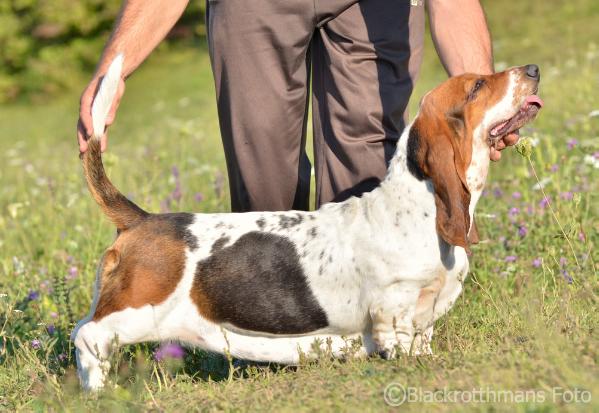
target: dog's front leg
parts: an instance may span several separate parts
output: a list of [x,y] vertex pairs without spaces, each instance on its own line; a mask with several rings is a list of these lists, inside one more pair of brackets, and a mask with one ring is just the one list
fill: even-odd
[[415,331],[413,323],[417,303],[421,288],[420,284],[405,281],[397,283],[385,290],[371,308],[370,312],[372,320],[372,335],[378,351],[386,358],[393,358],[396,354],[398,350],[409,354],[411,349]]
[[431,325],[423,330],[418,330],[415,334],[413,346],[412,345],[414,355],[433,355],[433,351],[431,345],[433,334],[433,325]]

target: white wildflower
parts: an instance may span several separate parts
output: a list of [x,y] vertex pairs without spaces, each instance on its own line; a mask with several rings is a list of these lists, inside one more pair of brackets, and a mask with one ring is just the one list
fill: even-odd
[[551,177],[546,177],[542,179],[539,182],[532,186],[532,189],[535,190],[539,190],[543,188],[545,188],[546,185],[552,181]]
[[584,158],[584,162],[589,165],[593,166],[594,168],[599,169],[599,159],[592,155],[586,155]]

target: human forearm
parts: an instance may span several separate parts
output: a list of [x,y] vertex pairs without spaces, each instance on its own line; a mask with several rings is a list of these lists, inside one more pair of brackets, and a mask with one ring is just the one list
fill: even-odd
[[493,72],[493,61],[491,40],[484,13],[479,0],[427,0],[430,21],[432,38],[440,58],[449,75],[453,76],[468,72],[472,73],[487,74]]
[[[79,118],[77,128],[77,137],[81,154],[87,150],[87,137],[92,134],[91,106],[100,80],[105,74],[110,64],[119,53],[124,53],[122,76],[116,95],[106,120],[106,127],[110,126],[114,120],[119,103],[125,89],[124,79],[136,69],[166,35],[180,17],[189,0],[125,0],[111,36],[105,48],[93,78],[84,90],[80,100]],[[107,137],[106,132],[100,141],[102,150],[106,149]]]
[[127,77],[137,68],[168,33],[175,24],[182,14],[189,0],[125,0],[111,36],[106,46],[101,59],[96,70],[97,74],[102,74],[118,53],[123,53],[125,57],[123,68],[123,77]]

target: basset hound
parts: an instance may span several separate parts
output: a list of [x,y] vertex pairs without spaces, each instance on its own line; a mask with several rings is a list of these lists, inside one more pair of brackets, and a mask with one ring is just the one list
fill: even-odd
[[90,192],[119,231],[114,243],[105,251],[97,270],[94,299],[88,316],[79,322],[72,335],[76,349],[79,377],[84,388],[94,390],[104,386],[110,353],[118,345],[150,341],[176,340],[214,352],[227,353],[237,358],[293,364],[325,347],[333,356],[362,355],[378,352],[390,358],[400,351],[412,354],[430,354],[434,322],[451,308],[462,289],[468,270],[469,245],[476,237],[473,215],[488,173],[490,148],[501,138],[533,119],[543,104],[537,94],[540,76],[538,66],[528,65],[489,75],[466,74],[448,79],[423,97],[417,116],[402,134],[384,180],[372,192],[337,203],[326,204],[314,212],[297,211],[214,214],[171,213],[155,214],[146,212],[122,195],[107,178],[102,164],[99,137],[103,134],[106,117],[118,84],[123,56],[117,57],[104,78],[92,108],[93,133],[82,161]]

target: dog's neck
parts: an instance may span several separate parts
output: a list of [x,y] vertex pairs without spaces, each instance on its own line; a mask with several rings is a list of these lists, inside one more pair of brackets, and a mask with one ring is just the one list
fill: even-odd
[[409,171],[408,164],[408,156],[407,145],[411,123],[403,132],[398,142],[396,151],[390,162],[387,174],[378,187],[372,191],[364,194],[359,198],[351,198],[343,203],[346,207],[339,206],[343,214],[347,215],[348,222],[354,222],[354,212],[358,209],[367,217],[371,225],[378,223],[380,227],[390,231],[390,226],[397,228],[402,232],[406,232],[405,226],[417,223],[421,231],[420,236],[425,236],[424,231],[431,231],[430,237],[436,237],[434,222],[436,214],[433,185],[429,179],[420,180]]

